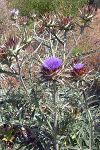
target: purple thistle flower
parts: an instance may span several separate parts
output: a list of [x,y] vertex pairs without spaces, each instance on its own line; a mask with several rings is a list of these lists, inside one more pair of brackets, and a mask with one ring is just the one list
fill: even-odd
[[14,8],[15,9],[13,9],[10,11],[12,15],[17,15],[18,17],[19,13],[19,10]]
[[42,65],[41,70],[42,77],[46,79],[46,80],[50,80],[57,76],[60,71],[61,68],[63,63],[62,60],[57,57],[51,56],[53,57],[48,57],[44,60]]
[[77,70],[79,70],[83,68],[84,66],[85,65],[81,63],[77,63],[75,64],[74,64],[73,68]]
[[42,66],[46,69],[53,71],[57,69],[62,66],[62,60],[56,57],[49,57],[45,59]]
[[17,19],[19,14],[19,10],[14,8],[14,10],[13,8],[10,12],[12,21],[13,20],[16,20]]
[[72,75],[77,76],[81,76],[85,74],[86,74],[87,70],[85,65],[82,63],[75,63],[73,66],[73,68]]

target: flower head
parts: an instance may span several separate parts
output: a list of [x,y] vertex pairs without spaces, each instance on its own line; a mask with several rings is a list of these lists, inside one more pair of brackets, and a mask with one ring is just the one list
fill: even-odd
[[72,74],[75,76],[81,76],[85,74],[86,72],[86,68],[84,64],[82,63],[76,63],[73,65],[73,69]]
[[17,19],[19,14],[19,10],[14,8],[14,10],[13,8],[10,12],[11,14],[11,18],[15,20]]
[[20,16],[18,20],[18,23],[21,25],[27,25],[29,21],[27,16]]
[[44,60],[41,68],[42,77],[46,78],[48,80],[52,79],[56,76],[57,76],[60,71],[61,68],[63,63],[62,64],[62,60],[57,57],[51,56],[53,57],[49,57]]
[[43,63],[43,67],[46,69],[54,71],[55,70],[59,68],[62,64],[62,60],[56,57],[49,57],[45,59]]
[[63,29],[68,31],[72,29],[73,29],[74,26],[73,21],[71,16],[69,16],[61,18],[60,26],[62,30]]
[[7,40],[5,43],[5,47],[8,49],[15,49],[17,45],[18,43],[19,45],[19,38],[14,35],[11,35]]
[[62,21],[63,24],[66,25],[70,25],[72,22],[72,17],[68,16],[66,17],[64,17]]
[[82,11],[80,16],[82,20],[86,22],[86,23],[92,21],[93,18],[96,14],[97,9],[96,6],[92,5],[85,5],[87,6],[83,7],[83,11]]
[[7,54],[5,50],[5,48],[1,47],[0,48],[0,61],[5,60],[7,58]]
[[77,70],[82,69],[84,66],[85,65],[81,63],[78,63],[74,64],[73,68]]
[[18,15],[19,14],[19,10],[14,8],[15,9],[13,9],[10,11],[12,15]]

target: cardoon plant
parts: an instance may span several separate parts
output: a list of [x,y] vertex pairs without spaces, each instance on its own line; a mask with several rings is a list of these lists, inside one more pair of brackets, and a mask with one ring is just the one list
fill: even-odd
[[[94,100],[99,99],[99,82],[100,74],[98,70],[91,70],[87,61],[87,65],[84,58],[87,53],[81,55],[79,60],[73,60],[73,49],[77,47],[78,43],[83,36],[83,32],[79,32],[80,27],[88,28],[84,22],[81,27],[80,23],[81,22],[74,22],[71,17],[65,16],[61,18],[61,14],[55,14],[53,13],[49,14],[47,13],[43,16],[34,15],[34,23],[30,16],[27,16],[30,24],[26,23],[22,25],[16,18],[16,25],[14,20],[12,20],[17,29],[17,36],[12,36],[3,41],[2,44],[6,50],[0,50],[1,57],[0,58],[0,83],[1,93],[0,102],[0,129],[1,149],[12,149],[17,150],[21,149],[38,150],[74,150],[72,149],[81,150],[90,150],[99,149],[99,143],[98,145],[99,137],[98,130],[94,129],[99,126],[98,120],[99,116],[99,105],[95,106]],[[79,18],[82,22],[84,18]],[[97,92],[92,92],[95,88]],[[91,57],[91,51],[90,54],[88,53]],[[43,28],[42,32],[38,32],[42,30]]]

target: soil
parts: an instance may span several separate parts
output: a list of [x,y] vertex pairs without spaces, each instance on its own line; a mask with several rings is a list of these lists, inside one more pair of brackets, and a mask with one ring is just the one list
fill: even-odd
[[[92,28],[87,28],[85,31],[85,33],[79,45],[80,49],[82,48],[84,50],[82,51],[86,53],[88,52],[91,54],[87,55],[86,56],[84,59],[84,62],[87,64],[89,64],[89,66],[93,66],[91,67],[97,71],[100,71],[100,9],[98,9],[96,15],[93,20],[90,26]],[[90,52],[92,51],[95,51],[95,53]]]

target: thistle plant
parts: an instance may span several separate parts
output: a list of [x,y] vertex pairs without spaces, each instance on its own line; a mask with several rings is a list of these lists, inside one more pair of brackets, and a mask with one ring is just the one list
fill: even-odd
[[[100,96],[99,92],[100,78],[100,74],[99,70],[96,70],[85,63],[85,58],[87,54],[77,57],[72,55],[73,50],[78,44],[83,35],[85,28],[90,27],[84,24],[84,18],[80,17],[83,22],[82,26],[80,22],[74,22],[74,19],[70,16],[63,17],[59,14],[47,13],[42,16],[37,16],[37,14],[32,18],[34,16],[28,18],[28,23],[20,23],[19,18],[21,17],[16,18],[16,23],[13,19],[14,25],[17,29],[18,33],[4,39],[0,48],[0,82],[1,94],[0,101],[1,107],[0,111],[1,113],[0,117],[1,121],[0,129],[1,149],[17,150],[21,149],[44,150],[88,150],[99,150],[99,133],[98,129],[99,123],[98,118],[100,114],[99,109],[100,105],[99,100]],[[95,89],[95,93],[90,92]],[[82,27],[84,30],[81,32]],[[92,18],[90,18],[89,23],[90,22]]]

